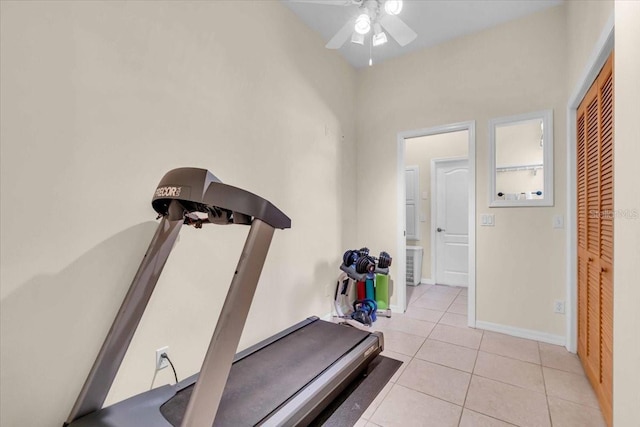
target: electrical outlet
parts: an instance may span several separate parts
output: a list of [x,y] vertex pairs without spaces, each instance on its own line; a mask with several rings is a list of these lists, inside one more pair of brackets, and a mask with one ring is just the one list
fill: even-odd
[[165,346],[156,350],[156,370],[160,370],[165,368],[169,366],[169,361],[165,358],[161,357],[162,354],[168,354],[169,347]]
[[558,300],[557,299],[554,303],[554,311],[555,313],[564,314],[565,312],[565,305],[564,301]]

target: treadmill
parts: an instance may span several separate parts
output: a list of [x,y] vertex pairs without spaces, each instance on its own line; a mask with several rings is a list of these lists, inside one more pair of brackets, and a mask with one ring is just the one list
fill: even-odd
[[[161,220],[155,234],[64,426],[69,427],[143,427],[280,426],[306,425],[312,422],[368,365],[383,350],[383,335],[325,321],[311,317],[235,355],[236,351],[274,231],[291,227],[291,220],[270,202],[245,190],[224,184],[208,170],[195,168],[180,168],[169,171],[161,180],[153,196],[152,205]],[[248,235],[204,360],[200,372],[174,385],[164,385],[107,407],[102,407],[151,295],[183,224],[201,228],[206,224],[234,224],[250,226]]]

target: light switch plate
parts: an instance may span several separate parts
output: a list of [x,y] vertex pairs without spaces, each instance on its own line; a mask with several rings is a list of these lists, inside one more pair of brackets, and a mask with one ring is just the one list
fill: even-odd
[[495,226],[495,215],[493,214],[481,214],[481,226]]

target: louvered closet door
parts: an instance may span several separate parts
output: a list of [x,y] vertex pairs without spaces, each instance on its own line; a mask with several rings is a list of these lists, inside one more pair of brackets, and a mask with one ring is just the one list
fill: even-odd
[[578,353],[588,376],[597,394],[607,424],[612,425],[613,295],[613,141],[613,53],[609,58],[579,107],[577,113],[577,167],[578,301]]

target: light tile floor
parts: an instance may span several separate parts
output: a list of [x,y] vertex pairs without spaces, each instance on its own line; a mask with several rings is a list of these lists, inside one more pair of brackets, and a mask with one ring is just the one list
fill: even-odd
[[357,427],[394,426],[478,427],[509,426],[600,427],[605,425],[596,398],[577,357],[562,347],[480,330],[467,327],[467,289],[435,285],[408,287],[409,304],[405,314],[393,314],[392,318],[378,318],[373,327],[383,332],[385,337],[385,348],[383,355],[403,361],[403,365],[379,394],[357,423]]

